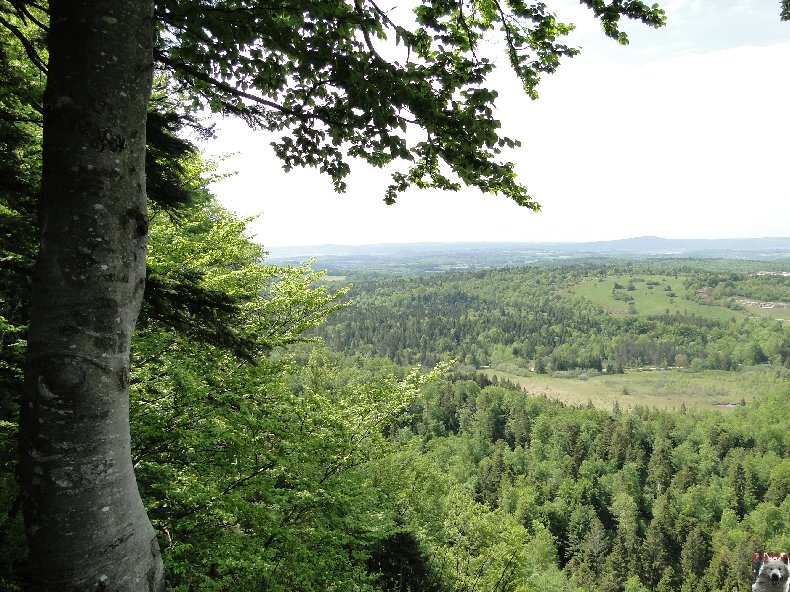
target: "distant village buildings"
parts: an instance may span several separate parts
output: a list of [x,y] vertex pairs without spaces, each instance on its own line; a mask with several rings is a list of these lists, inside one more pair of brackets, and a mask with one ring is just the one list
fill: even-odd
[[755,274],[758,276],[769,276],[786,277],[790,277],[790,271],[760,271]]

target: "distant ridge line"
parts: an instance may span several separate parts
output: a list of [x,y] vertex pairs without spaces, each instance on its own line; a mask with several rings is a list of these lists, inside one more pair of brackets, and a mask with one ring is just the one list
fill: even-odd
[[656,236],[642,236],[630,238],[601,241],[567,242],[442,242],[386,243],[358,245],[346,245],[334,244],[270,247],[265,247],[271,257],[277,258],[303,256],[329,256],[377,255],[381,256],[394,255],[401,256],[408,253],[423,254],[434,252],[493,251],[544,251],[586,253],[612,253],[677,256],[701,251],[710,252],[716,251],[737,252],[790,251],[790,237],[729,238],[707,239],[669,239]]

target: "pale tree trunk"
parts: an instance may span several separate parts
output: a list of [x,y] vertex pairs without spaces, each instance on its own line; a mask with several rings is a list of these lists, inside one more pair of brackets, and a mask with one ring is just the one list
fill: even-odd
[[34,281],[22,423],[20,483],[30,551],[30,590],[155,591],[163,589],[162,561],[155,535],[140,498],[131,464],[128,404],[128,388],[130,339],[144,291],[147,224],[144,169],[146,112],[152,77],[153,0],[52,0],[49,71],[45,98],[40,253]]

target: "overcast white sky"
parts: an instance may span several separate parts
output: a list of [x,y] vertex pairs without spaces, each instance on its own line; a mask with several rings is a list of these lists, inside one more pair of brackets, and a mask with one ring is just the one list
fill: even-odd
[[790,236],[790,22],[779,22],[779,0],[677,0],[661,2],[668,14],[668,26],[658,30],[634,25],[627,27],[632,43],[625,48],[606,38],[588,11],[571,0],[547,2],[562,20],[578,25],[568,44],[582,47],[582,55],[566,61],[555,75],[544,77],[535,103],[522,95],[515,81],[504,73],[493,81],[501,93],[497,104],[505,135],[522,140],[523,146],[509,155],[532,196],[544,207],[536,214],[501,197],[485,195],[471,188],[454,194],[416,189],[402,195],[394,207],[381,202],[389,176],[360,162],[352,170],[347,194],[335,194],[328,179],[310,168],[283,173],[264,133],[247,131],[241,122],[221,121],[218,138],[203,147],[209,155],[235,151],[221,169],[238,173],[213,187],[222,204],[243,216],[259,215],[249,229],[264,246],[403,242],[506,241],[532,242],[605,240],[651,235],[673,238],[710,238]]

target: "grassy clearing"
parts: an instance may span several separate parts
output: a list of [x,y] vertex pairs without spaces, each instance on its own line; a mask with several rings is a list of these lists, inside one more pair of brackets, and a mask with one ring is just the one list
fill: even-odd
[[772,369],[756,368],[735,372],[711,370],[696,372],[680,370],[634,371],[619,375],[602,375],[585,378],[564,378],[535,374],[526,377],[493,369],[482,370],[488,376],[506,379],[523,387],[531,394],[540,394],[573,405],[584,405],[591,401],[596,408],[611,409],[616,401],[624,410],[639,406],[679,410],[683,404],[688,407],[727,409],[740,403],[786,387],[788,379]]
[[[595,278],[588,278],[575,285],[569,292],[573,295],[588,299],[613,314],[624,315],[630,314],[649,315],[661,314],[666,312],[694,314],[720,321],[728,321],[734,317],[739,318],[750,315],[745,312],[731,310],[723,307],[700,304],[683,286],[684,277],[663,275],[619,275],[606,277],[602,280]],[[616,297],[631,299],[625,301]]]
[[[713,304],[703,304],[696,300],[696,296],[683,287],[684,276],[652,275],[619,275],[606,277],[602,280],[595,278],[588,278],[578,283],[568,291],[568,295],[586,298],[613,314],[622,315],[632,314],[653,315],[667,312],[693,314],[719,321],[726,321],[748,317],[765,317],[790,322],[790,308],[763,308],[757,304],[747,304],[747,299],[738,299],[744,310],[733,310]],[[616,294],[633,300],[626,301],[616,298]],[[623,288],[615,289],[616,284]]]

